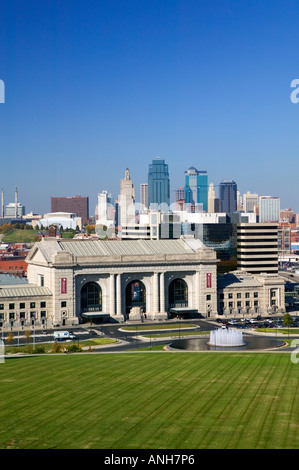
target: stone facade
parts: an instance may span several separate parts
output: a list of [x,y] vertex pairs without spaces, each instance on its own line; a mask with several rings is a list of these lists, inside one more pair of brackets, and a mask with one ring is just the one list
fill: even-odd
[[[217,263],[216,252],[191,237],[183,237],[177,240],[142,240],[132,241],[66,240],[46,238],[34,245],[27,258],[28,268],[27,273],[29,284],[14,291],[15,286],[6,289],[0,288],[0,304],[3,310],[2,326],[9,326],[14,313],[14,319],[20,319],[19,312],[26,312],[25,325],[31,325],[32,313],[36,313],[35,324],[51,326],[57,324],[69,326],[88,321],[112,321],[121,322],[127,319],[141,319],[161,320],[173,317],[185,317],[199,316],[207,318],[215,318],[219,315],[265,315],[284,312],[284,281],[276,275],[254,275],[241,272],[235,272],[217,277]],[[15,304],[14,312],[10,307],[10,302]],[[29,308],[35,302],[36,308]]]

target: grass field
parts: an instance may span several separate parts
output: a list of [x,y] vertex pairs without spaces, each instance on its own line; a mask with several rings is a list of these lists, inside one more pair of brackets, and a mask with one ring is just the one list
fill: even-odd
[[40,448],[156,449],[263,448],[299,448],[299,365],[292,363],[289,354],[277,353],[147,353],[65,355],[10,359],[0,366],[0,449],[17,448],[36,449]]
[[3,237],[2,241],[6,243],[33,243],[38,240],[37,234],[35,230],[14,229],[9,232]]

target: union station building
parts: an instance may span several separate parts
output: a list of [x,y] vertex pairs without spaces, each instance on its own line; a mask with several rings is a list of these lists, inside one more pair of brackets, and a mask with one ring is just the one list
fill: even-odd
[[195,317],[216,318],[220,315],[247,316],[267,315],[285,312],[284,293],[284,281],[279,276],[271,274],[252,275],[239,271],[217,276],[217,258],[214,250],[205,246],[200,240],[188,236],[172,240],[125,240],[121,241],[83,240],[67,240],[52,238],[45,238],[33,246],[26,260],[28,264],[27,273],[28,285],[0,286],[0,327],[11,327],[19,324],[23,327],[31,325],[50,327],[54,325],[69,326],[87,322],[122,322],[126,320],[162,320],[170,318],[191,318]]

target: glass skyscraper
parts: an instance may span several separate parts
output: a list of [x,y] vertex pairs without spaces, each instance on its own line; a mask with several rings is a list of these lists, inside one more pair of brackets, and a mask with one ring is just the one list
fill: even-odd
[[162,207],[158,208],[163,204],[169,206],[170,204],[170,181],[169,177],[168,166],[163,159],[155,158],[149,166],[148,179],[148,204],[151,209],[163,209]]
[[223,180],[220,184],[220,189],[219,187],[220,195],[219,193],[221,204],[221,212],[227,213],[236,212],[237,210],[237,184],[232,180]]
[[199,171],[194,167],[190,167],[185,173],[185,203],[193,205],[202,204],[203,211],[208,212],[208,176],[206,171]]

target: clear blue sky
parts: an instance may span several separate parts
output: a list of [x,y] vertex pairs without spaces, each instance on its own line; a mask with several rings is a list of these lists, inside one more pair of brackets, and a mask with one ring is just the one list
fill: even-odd
[[148,165],[157,155],[169,164],[172,195],[176,188],[184,184],[184,171],[192,165],[208,172],[209,180],[217,186],[224,179],[235,179],[242,194],[248,191],[281,197],[281,208],[289,207],[299,212],[298,188],[299,150],[299,105],[291,102],[291,81],[299,77],[298,45],[299,41],[299,4],[297,0],[220,0],[121,0],[2,0],[0,23],[0,77],[5,83],[5,104],[0,104],[0,143],[1,165],[0,189],[5,189],[5,203],[13,202],[15,185],[19,188],[19,199],[26,207],[26,211],[49,212],[51,196],[71,196],[77,194],[90,197],[90,214],[94,215],[97,193],[107,189],[116,197],[127,166],[139,195],[139,184],[147,181]]

